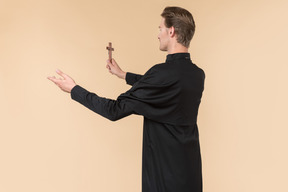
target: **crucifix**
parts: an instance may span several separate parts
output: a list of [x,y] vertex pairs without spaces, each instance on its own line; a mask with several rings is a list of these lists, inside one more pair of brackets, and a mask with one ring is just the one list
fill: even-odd
[[112,48],[112,44],[113,43],[109,42],[109,46],[106,47],[106,48],[108,51],[109,59],[111,63],[112,61],[112,51],[114,51],[114,48]]

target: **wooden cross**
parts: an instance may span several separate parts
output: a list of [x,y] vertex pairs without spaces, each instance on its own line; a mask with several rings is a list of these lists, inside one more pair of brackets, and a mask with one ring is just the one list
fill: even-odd
[[109,46],[106,47],[106,48],[108,51],[109,59],[111,63],[112,61],[112,51],[114,51],[114,48],[112,48],[112,44],[113,43],[109,42]]

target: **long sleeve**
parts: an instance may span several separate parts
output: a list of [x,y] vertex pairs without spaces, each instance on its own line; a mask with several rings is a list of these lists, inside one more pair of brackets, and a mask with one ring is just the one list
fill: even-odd
[[71,98],[76,101],[98,114],[112,121],[115,121],[124,117],[132,114],[133,112],[134,111],[130,107],[125,104],[125,100],[115,100],[109,99],[102,97],[100,97],[94,93],[90,92],[78,85],[76,85],[71,91]]
[[157,109],[157,105],[163,103],[159,97],[166,98],[166,104],[168,99],[165,95],[164,89],[168,87],[162,84],[163,83],[157,84],[159,83],[153,84],[153,83],[157,78],[156,76],[157,72],[152,68],[147,71],[143,77],[139,75],[130,73],[128,76],[128,81],[133,85],[131,89],[122,94],[115,100],[110,99],[103,97],[101,97],[94,93],[88,91],[81,86],[77,85],[71,90],[71,98],[76,101],[98,114],[112,121],[115,121],[129,115],[134,114],[142,115],[146,117],[152,117],[156,114],[161,115],[155,111],[155,106]]
[[126,74],[126,79],[125,79],[127,84],[131,85],[132,86],[144,76],[142,75],[136,74],[128,72]]

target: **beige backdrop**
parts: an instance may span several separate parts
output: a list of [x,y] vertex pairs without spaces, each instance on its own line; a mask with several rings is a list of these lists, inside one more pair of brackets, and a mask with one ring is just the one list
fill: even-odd
[[48,0],[0,0],[0,155],[0,192],[7,192],[137,192],[141,192],[142,124],[142,117],[134,115],[112,123],[70,99],[70,95],[63,92],[45,77],[56,74],[54,69],[59,68],[74,78],[78,84],[102,96],[115,98],[130,87],[123,81],[109,74],[105,68],[107,56],[106,46],[110,40],[115,48],[114,57],[124,70],[143,74],[152,66],[165,60],[166,54],[158,50],[158,27],[162,10],[167,5],[183,6],[192,12],[196,21],[196,32],[190,50],[193,61],[206,72],[206,81],[204,93],[199,113],[199,127],[203,167],[203,183],[205,192],[255,192],[288,191],[287,182],[288,163],[287,119],[288,97],[287,84],[288,4],[287,0],[182,0]]

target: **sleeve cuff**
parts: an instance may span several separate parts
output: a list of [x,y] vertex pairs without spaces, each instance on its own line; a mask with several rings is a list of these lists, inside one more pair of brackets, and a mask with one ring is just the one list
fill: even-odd
[[71,98],[74,100],[78,100],[83,94],[84,93],[86,92],[87,94],[88,91],[82,87],[78,85],[77,85],[73,87],[71,91]]
[[127,84],[129,84],[129,85],[133,84],[133,79],[134,75],[132,73],[128,72],[127,71],[125,79]]

